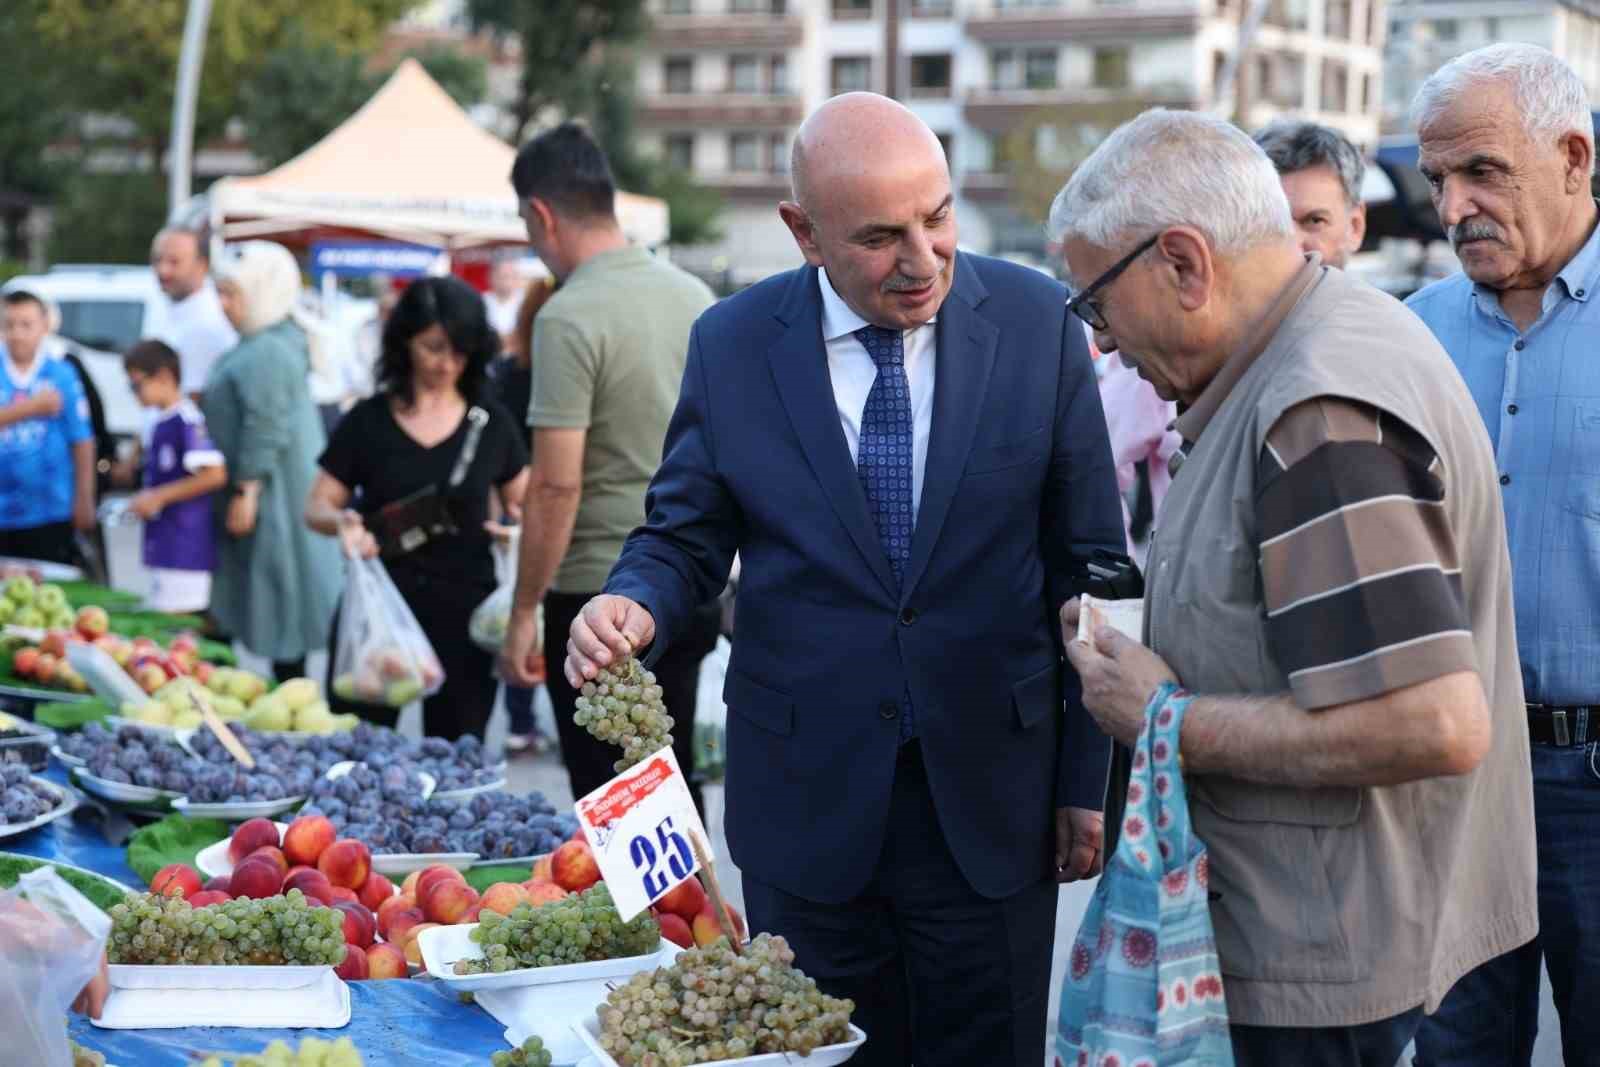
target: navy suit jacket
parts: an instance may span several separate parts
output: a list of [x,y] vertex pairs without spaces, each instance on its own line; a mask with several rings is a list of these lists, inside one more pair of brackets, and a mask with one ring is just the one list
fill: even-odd
[[758,880],[812,901],[841,902],[863,891],[884,843],[898,744],[898,700],[909,686],[936,812],[954,857],[972,886],[986,897],[1000,898],[1053,875],[1053,807],[1101,808],[1110,746],[1081,706],[1073,673],[1063,667],[1057,610],[1075,590],[1075,563],[1099,549],[1124,550],[1121,510],[1103,413],[1082,327],[1064,311],[1065,289],[1038,272],[993,259],[958,253],[951,292],[938,312],[934,411],[920,507],[903,588],[897,588],[841,429],[821,331],[822,302],[814,267],[772,277],[708,309],[693,328],[681,394],[647,498],[647,523],[630,536],[605,588],[644,604],[657,622],[653,657],[689,624],[692,611],[723,589],[736,551],[742,561],[733,652],[727,680],[727,834],[735,863]]

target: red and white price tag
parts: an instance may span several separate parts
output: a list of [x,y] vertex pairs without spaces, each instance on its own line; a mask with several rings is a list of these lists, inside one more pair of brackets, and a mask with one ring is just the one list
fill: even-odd
[[710,860],[709,839],[691,798],[688,786],[671,747],[666,747],[575,802],[576,813],[618,911],[625,921],[640,913],[699,869],[690,835],[697,834]]

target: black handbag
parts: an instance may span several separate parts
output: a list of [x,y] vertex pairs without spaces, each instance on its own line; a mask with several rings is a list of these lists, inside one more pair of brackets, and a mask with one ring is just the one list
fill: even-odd
[[468,426],[461,450],[445,485],[429,485],[379,508],[367,524],[377,541],[382,558],[391,559],[411,553],[432,542],[459,534],[460,528],[450,502],[450,493],[463,482],[473,461],[489,417],[483,407],[471,406],[466,415]]

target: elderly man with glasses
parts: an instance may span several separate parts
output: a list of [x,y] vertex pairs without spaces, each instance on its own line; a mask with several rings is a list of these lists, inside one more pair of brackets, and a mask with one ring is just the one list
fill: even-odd
[[[1506,546],[1492,454],[1471,399],[1436,340],[1399,303],[1302,253],[1274,166],[1243,132],[1210,116],[1154,110],[1118,129],[1075,173],[1052,209],[1073,280],[1090,280],[1068,305],[1183,411],[1176,424],[1186,446],[1149,554],[1144,646],[1106,629],[1068,647],[1091,715],[1124,745],[1137,738],[1151,694],[1171,679],[1198,695],[1184,719],[1181,746],[1195,829],[1210,848],[1209,887],[1236,1057],[1241,1067],[1271,1064],[1392,1066],[1418,1027],[1462,973],[1535,935],[1536,921],[1531,798]],[[1062,611],[1065,633],[1076,633],[1076,605]]]

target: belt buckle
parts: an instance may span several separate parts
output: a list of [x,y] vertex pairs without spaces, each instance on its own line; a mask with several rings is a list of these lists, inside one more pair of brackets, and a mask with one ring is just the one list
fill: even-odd
[[1572,742],[1567,719],[1567,711],[1563,708],[1558,708],[1551,711],[1554,732],[1555,744],[1559,746],[1569,746]]

